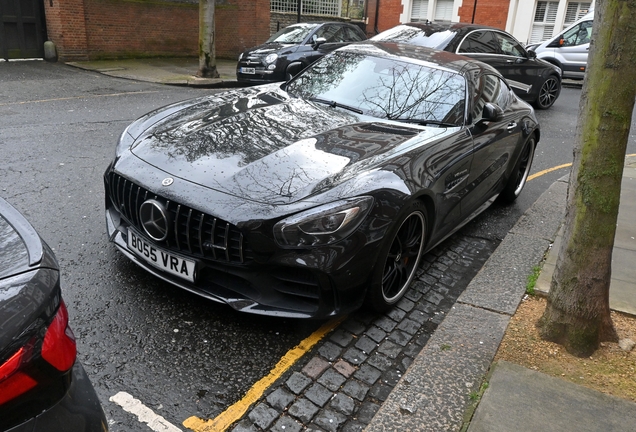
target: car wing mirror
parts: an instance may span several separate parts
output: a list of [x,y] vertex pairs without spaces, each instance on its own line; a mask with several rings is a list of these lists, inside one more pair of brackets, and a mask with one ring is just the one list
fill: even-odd
[[530,59],[535,59],[537,56],[535,51],[530,50],[528,51],[527,52],[527,58]]
[[487,121],[499,121],[503,117],[504,113],[502,109],[498,105],[488,102],[483,106],[482,119],[480,120]]
[[318,47],[325,43],[326,43],[326,39],[324,37],[320,37],[316,39],[315,39],[312,45],[314,49],[318,49]]

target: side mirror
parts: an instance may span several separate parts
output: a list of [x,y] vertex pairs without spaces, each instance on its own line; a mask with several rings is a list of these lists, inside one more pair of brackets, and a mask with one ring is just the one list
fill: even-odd
[[487,121],[496,121],[500,120],[503,116],[504,112],[498,105],[488,102],[483,106],[482,120]]
[[316,39],[315,39],[312,45],[314,49],[318,49],[319,46],[325,43],[326,43],[326,39],[324,37],[320,37]]
[[530,59],[535,59],[537,56],[535,51],[530,50],[528,51],[527,52],[527,58]]

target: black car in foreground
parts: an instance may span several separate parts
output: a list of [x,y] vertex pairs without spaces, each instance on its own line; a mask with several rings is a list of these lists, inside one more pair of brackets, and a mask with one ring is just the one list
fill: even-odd
[[448,51],[479,60],[496,68],[504,77],[519,97],[540,109],[550,108],[559,96],[561,88],[562,71],[556,66],[546,61],[539,59],[533,51],[528,51],[510,34],[499,29],[476,24],[458,23],[417,22],[399,25],[371,38],[377,41],[406,43]]
[[315,61],[329,52],[353,42],[359,42],[366,39],[364,32],[357,26],[351,24],[339,22],[329,22],[317,23],[300,23],[285,27],[272,36],[263,44],[252,48],[240,54],[237,65],[237,81],[258,84],[283,81],[287,80]]
[[106,420],[98,399],[86,373],[76,357],[76,341],[68,322],[68,313],[61,296],[58,265],[53,253],[22,215],[5,201],[0,198],[0,430],[15,432],[99,432],[108,430]]
[[408,288],[422,255],[487,207],[498,196],[511,203],[523,189],[540,135],[533,109],[514,95],[501,75],[486,64],[446,52],[404,44],[364,43],[350,45],[326,56],[285,84],[272,84],[218,93],[164,107],[133,122],[121,135],[114,159],[105,172],[106,223],[109,237],[126,256],[151,273],[179,287],[246,312],[295,317],[323,317],[346,313],[366,303],[380,311],[396,303]]

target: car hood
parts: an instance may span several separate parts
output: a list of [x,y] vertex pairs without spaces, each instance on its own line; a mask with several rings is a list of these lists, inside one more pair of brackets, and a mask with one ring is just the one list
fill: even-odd
[[376,168],[389,159],[414,145],[444,133],[445,129],[404,126],[394,123],[381,123],[379,119],[355,114],[346,110],[291,97],[274,85],[229,92],[208,97],[165,116],[160,111],[156,112],[158,120],[137,138],[131,149],[134,155],[164,172],[169,176],[176,177],[225,193],[250,200],[271,204],[287,204],[308,197],[358,174],[362,171]]
[[258,58],[264,57],[272,53],[278,53],[286,48],[293,47],[298,44],[284,44],[276,42],[272,42],[270,43],[266,43],[249,49],[244,52],[243,56],[260,57]]

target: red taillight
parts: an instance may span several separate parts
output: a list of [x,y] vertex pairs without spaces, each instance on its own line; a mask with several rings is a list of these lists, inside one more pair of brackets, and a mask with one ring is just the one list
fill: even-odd
[[[68,324],[68,312],[63,302],[61,302],[59,309],[47,330],[42,344],[41,357],[56,369],[62,372],[66,372],[73,366],[76,356],[76,344],[74,335]],[[33,388],[38,384],[37,380],[30,375],[30,366],[38,356],[34,352],[34,338],[29,343],[21,348],[0,366],[0,405],[12,400]]]
[[19,371],[19,369],[25,359],[27,350],[23,347],[10,358],[0,366],[0,405],[26,392],[36,386],[37,382],[27,374]]
[[54,367],[60,371],[67,371],[73,366],[76,356],[76,344],[75,337],[71,329],[68,325],[68,313],[66,308],[64,302],[61,302],[59,309],[45,335],[42,347],[42,358]]

